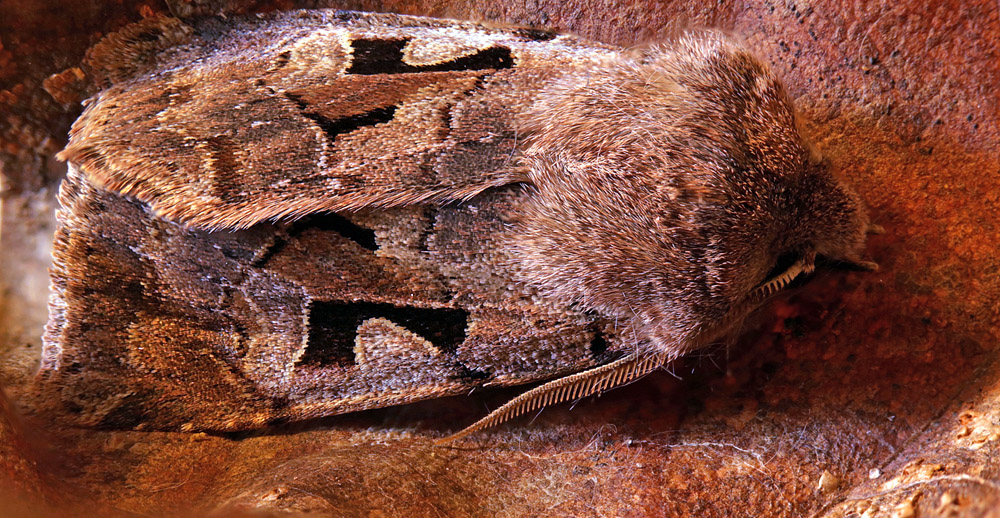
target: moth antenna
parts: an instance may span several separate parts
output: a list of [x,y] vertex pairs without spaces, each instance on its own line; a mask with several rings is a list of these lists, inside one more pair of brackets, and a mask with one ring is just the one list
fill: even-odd
[[522,414],[550,405],[585,397],[630,383],[661,367],[669,357],[666,353],[646,354],[632,353],[613,362],[548,382],[524,393],[491,412],[480,420],[452,435],[435,442],[439,444],[445,444],[509,420]]
[[752,304],[756,304],[762,301],[766,298],[781,290],[802,273],[811,273],[815,268],[815,253],[808,253],[799,259],[780,274],[769,280],[764,284],[755,289],[747,298],[748,302]]

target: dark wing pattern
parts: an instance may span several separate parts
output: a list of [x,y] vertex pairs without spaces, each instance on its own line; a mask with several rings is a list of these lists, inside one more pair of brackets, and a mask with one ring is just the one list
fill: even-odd
[[567,37],[529,31],[493,29],[473,24],[400,16],[312,10],[232,22],[205,19],[188,26],[172,19],[150,19],[107,38],[88,55],[96,74],[110,84],[91,103],[72,129],[70,144],[60,157],[76,164],[97,184],[146,202],[162,217],[201,229],[246,228],[265,220],[302,217],[309,213],[465,200],[488,188],[526,180],[526,174],[518,162],[514,116],[529,106],[538,87],[548,78],[614,51]]
[[191,27],[169,19],[148,20],[109,37],[89,54],[93,66],[108,88],[91,101],[62,156],[72,164],[61,190],[52,274],[53,293],[42,368],[35,386],[37,406],[66,413],[81,425],[117,428],[234,430],[464,393],[476,387],[517,384],[573,372],[607,362],[625,350],[613,324],[571,308],[544,306],[507,269],[505,216],[528,191],[506,184],[524,179],[517,163],[513,116],[532,100],[529,86],[556,72],[541,64],[572,63],[609,50],[583,46],[571,38],[406,17],[336,12],[298,12],[243,19],[196,21]]

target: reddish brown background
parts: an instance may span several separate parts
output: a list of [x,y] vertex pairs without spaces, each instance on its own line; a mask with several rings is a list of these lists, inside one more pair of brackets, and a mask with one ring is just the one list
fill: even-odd
[[[1000,268],[998,210],[1000,203],[1000,22],[997,1],[941,2],[798,1],[697,2],[687,1],[540,1],[527,3],[472,1],[358,2],[336,6],[540,26],[625,46],[655,40],[686,26],[717,26],[740,34],[783,78],[807,121],[805,131],[861,192],[887,234],[871,239],[870,255],[882,265],[880,273],[828,273],[777,303],[740,339],[686,359],[667,372],[598,398],[548,409],[535,420],[521,419],[449,448],[434,447],[430,439],[448,432],[443,423],[466,423],[519,390],[434,401],[235,437],[68,430],[38,419],[23,421],[0,399],[0,496],[26,514],[197,515],[211,510],[238,515],[255,506],[275,513],[310,512],[320,516],[1000,516]],[[15,401],[37,360],[45,296],[45,243],[51,233],[52,189],[65,168],[52,160],[91,85],[76,70],[85,49],[102,35],[140,17],[167,11],[165,4],[152,1],[0,1],[0,170],[2,174],[0,383]],[[230,12],[318,6],[319,2],[175,1],[174,12]]]

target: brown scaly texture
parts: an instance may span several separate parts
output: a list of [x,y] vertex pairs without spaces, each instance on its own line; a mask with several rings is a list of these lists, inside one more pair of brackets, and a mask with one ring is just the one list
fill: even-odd
[[[623,343],[607,319],[573,308],[530,301],[531,289],[512,280],[500,266],[506,253],[502,214],[514,212],[523,192],[511,187],[483,193],[467,204],[429,205],[427,199],[460,199],[509,181],[517,165],[512,113],[530,103],[532,89],[554,64],[570,67],[609,56],[611,49],[547,33],[396,16],[314,10],[235,20],[202,19],[191,26],[156,17],[107,38],[90,53],[92,65],[111,86],[93,99],[74,129],[65,156],[80,165],[62,186],[53,273],[54,296],[36,398],[38,407],[66,412],[79,424],[104,427],[235,430],[467,392],[474,387],[516,384],[597,365],[614,356]],[[401,205],[408,207],[324,214],[322,210]],[[313,217],[275,226],[261,220],[290,215]],[[251,227],[238,233],[201,231],[198,227]]]
[[[674,367],[680,381],[663,372],[606,397],[548,409],[539,416],[481,433],[474,448],[441,450],[422,436],[448,432],[456,418],[466,423],[521,391],[484,392],[342,417],[289,433],[232,437],[65,429],[46,421],[63,464],[75,466],[69,477],[115,507],[153,516],[192,516],[220,506],[284,514],[295,510],[330,516],[542,516],[874,516],[967,517],[996,516],[1000,401],[997,339],[998,257],[996,146],[1000,118],[994,90],[1000,73],[1000,19],[995,1],[808,2],[560,1],[520,2],[463,0],[442,2],[364,2],[364,8],[545,26],[627,46],[657,38],[678,21],[736,31],[782,78],[806,119],[805,132],[856,187],[887,234],[871,238],[872,254],[884,268],[878,273],[823,276],[778,304],[736,344],[690,356]],[[11,0],[0,4],[1,74],[17,83],[20,74],[52,74],[76,63],[87,43],[152,9],[165,13],[163,2],[152,0],[101,2]],[[19,100],[0,112],[19,129],[47,136],[54,154],[72,121],[30,83],[1,93]],[[31,215],[13,211],[19,200],[7,193],[4,203],[0,275],[46,275],[46,261],[15,269],[10,259],[30,250],[10,240],[20,226],[34,233],[52,211]],[[173,4],[282,8],[300,2],[186,1]],[[41,182],[2,156],[5,180],[17,186]],[[6,377],[11,396],[24,389]],[[26,302],[5,292],[11,305]],[[94,501],[80,499],[91,515]]]
[[[855,262],[863,249],[867,218],[851,194],[810,158],[795,125],[794,112],[778,81],[750,54],[717,32],[692,32],[667,45],[626,52],[551,34],[421,18],[336,11],[301,11],[260,18],[201,19],[190,25],[155,17],[107,38],[90,53],[92,65],[110,86],[91,100],[62,156],[78,168],[63,187],[54,276],[55,294],[37,397],[40,407],[64,410],[88,426],[236,430],[465,392],[475,387],[522,383],[605,362],[607,349],[660,358],[639,370],[628,362],[608,379],[621,383],[714,339],[743,317],[744,299],[774,271],[779,257],[822,254]],[[581,382],[544,402],[590,395],[614,384]],[[317,217],[291,227],[264,223],[268,218]],[[250,227],[238,235],[212,230]]]
[[264,220],[304,216],[318,211],[384,207],[467,199],[488,188],[522,180],[525,173],[512,158],[518,138],[510,128],[511,116],[523,110],[547,75],[605,57],[610,49],[540,32],[490,29],[482,26],[405,17],[315,10],[228,23],[206,18],[193,29],[171,19],[151,19],[104,40],[89,53],[97,75],[113,83],[96,97],[72,129],[72,140],[60,157],[81,166],[97,184],[147,202],[165,218],[208,229],[245,228]]
[[[515,384],[595,365],[606,353],[590,347],[598,335],[607,337],[606,349],[620,349],[616,333],[607,324],[577,311],[552,309],[523,302],[524,293],[506,288],[511,282],[489,270],[497,254],[493,238],[469,240],[470,235],[492,236],[498,212],[510,209],[511,192],[481,196],[475,207],[395,209],[378,213],[315,217],[290,226],[261,224],[240,233],[193,231],[153,217],[141,205],[91,186],[74,169],[63,185],[53,273],[54,298],[41,371],[37,380],[37,402],[87,426],[232,430],[256,427],[278,420],[309,418],[461,393],[478,386]],[[453,287],[452,275],[469,280]],[[534,352],[523,357],[523,346]]]

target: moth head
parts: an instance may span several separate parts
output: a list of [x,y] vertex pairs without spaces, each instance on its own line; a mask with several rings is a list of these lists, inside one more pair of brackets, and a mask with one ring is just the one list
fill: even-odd
[[638,342],[651,343],[656,350],[678,354],[705,344],[733,326],[758,303],[762,293],[774,288],[778,265],[799,267],[797,275],[809,272],[816,254],[847,262],[860,263],[869,219],[858,196],[836,180],[825,165],[818,162],[800,134],[792,105],[781,84],[764,65],[728,36],[715,32],[688,33],[672,43],[640,50],[613,63],[569,74],[546,89],[518,124],[527,140],[524,156],[532,188],[514,222],[518,230],[510,246],[524,278],[555,299],[572,301],[586,309],[631,325]]
[[873,263],[868,263],[862,258],[866,248],[867,235],[876,229],[870,222],[864,203],[855,191],[832,175],[827,163],[811,161],[804,169],[794,200],[804,205],[797,210],[802,220],[798,238],[804,245],[815,251],[817,255],[832,261],[855,265],[865,269],[875,268]]

